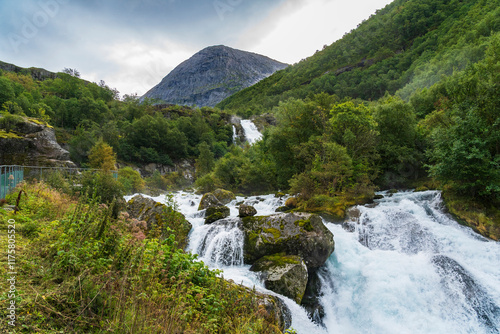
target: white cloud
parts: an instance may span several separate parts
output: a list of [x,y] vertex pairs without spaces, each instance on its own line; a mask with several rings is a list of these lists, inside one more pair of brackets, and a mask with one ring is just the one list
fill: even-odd
[[316,50],[322,49],[323,45],[329,45],[340,38],[347,32],[353,29],[377,10],[388,4],[392,0],[353,0],[349,1],[329,0],[289,0],[271,13],[257,25],[252,27],[241,36],[238,44],[253,52],[257,52],[286,63],[294,63],[314,54]]
[[[110,45],[103,48],[104,60],[115,65],[118,69],[106,75],[106,82],[108,86],[117,88],[122,95],[136,93],[141,96],[148,90],[160,82],[163,77],[179,64],[193,55],[197,50],[189,49],[188,47],[166,40],[152,44],[148,44],[135,40],[125,42],[118,42]],[[96,78],[88,78],[96,82],[100,79],[97,74],[93,74]]]

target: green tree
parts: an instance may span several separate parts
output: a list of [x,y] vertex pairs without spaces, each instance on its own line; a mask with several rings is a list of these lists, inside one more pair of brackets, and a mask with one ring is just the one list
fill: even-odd
[[197,177],[201,177],[211,172],[215,165],[214,159],[214,155],[209,146],[206,142],[202,142],[198,147],[200,153],[197,160],[195,164]]
[[92,168],[101,169],[105,171],[109,171],[115,169],[116,161],[116,157],[111,146],[110,146],[100,138],[94,146],[90,151],[88,156],[89,158],[89,163]]

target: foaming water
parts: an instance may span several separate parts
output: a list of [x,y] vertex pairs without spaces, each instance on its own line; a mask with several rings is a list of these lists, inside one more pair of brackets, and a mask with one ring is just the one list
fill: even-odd
[[488,241],[456,223],[442,211],[442,204],[439,192],[429,191],[418,193],[400,193],[385,197],[374,207],[361,206],[356,208],[361,212],[358,218],[350,222],[350,232],[338,225],[330,224],[326,225],[335,234],[336,250],[327,263],[327,270],[334,283],[333,287],[323,287],[322,303],[326,314],[324,321],[329,333],[420,333],[424,334],[459,333],[500,333],[500,246],[498,242]]
[[257,128],[254,123],[250,120],[242,120],[241,123],[242,128],[243,128],[246,140],[251,144],[255,144],[254,143],[262,138],[262,135]]
[[[290,299],[280,296],[292,313],[292,326],[298,333],[315,334],[327,333],[358,334],[440,334],[445,333],[470,334],[500,334],[500,244],[483,238],[469,229],[458,224],[443,211],[440,194],[437,190],[417,193],[405,192],[392,195],[385,193],[383,199],[376,201],[376,205],[358,206],[359,215],[342,225],[326,223],[327,227],[333,232],[336,244],[335,251],[318,273],[321,284],[321,301],[325,314],[320,326],[310,320],[305,310]],[[265,289],[257,276],[242,262],[243,236],[239,227],[237,204],[243,202],[254,206],[260,215],[274,214],[277,207],[284,205],[286,198],[278,198],[273,195],[246,198],[240,197],[228,204],[230,217],[204,226],[204,211],[197,211],[202,196],[179,191],[173,195],[178,208],[193,225],[187,250],[199,254],[199,258],[212,268],[221,269],[225,278],[272,295],[276,294]],[[166,196],[152,198],[160,202],[169,201]]]

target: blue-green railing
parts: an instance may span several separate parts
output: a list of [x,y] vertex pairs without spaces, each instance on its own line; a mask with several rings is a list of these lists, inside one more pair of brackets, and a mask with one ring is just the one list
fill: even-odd
[[[8,193],[14,189],[19,183],[26,179],[37,179],[41,180],[49,174],[55,171],[61,173],[64,177],[69,178],[76,176],[85,171],[98,171],[97,169],[81,168],[53,167],[28,166],[10,165],[0,165],[0,199],[4,199]],[[117,179],[118,175],[117,171],[111,171],[115,179]]]

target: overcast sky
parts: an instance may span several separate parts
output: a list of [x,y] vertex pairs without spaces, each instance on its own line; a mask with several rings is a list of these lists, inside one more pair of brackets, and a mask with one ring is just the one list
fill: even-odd
[[82,78],[96,82],[103,80],[111,87],[119,90],[121,95],[136,93],[141,95],[154,86],[177,65],[205,47],[216,45],[224,45],[242,50],[258,53],[286,63],[292,64],[310,56],[316,51],[338,39],[392,0],[150,0],[0,0],[0,60],[23,67],[40,67],[56,72],[66,68],[74,68],[80,72]]

